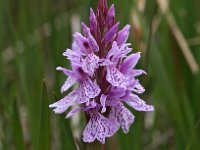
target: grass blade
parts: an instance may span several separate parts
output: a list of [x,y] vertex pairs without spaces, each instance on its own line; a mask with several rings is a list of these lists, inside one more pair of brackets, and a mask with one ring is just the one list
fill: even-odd
[[12,122],[13,130],[15,145],[16,146],[16,150],[24,150],[25,148],[24,144],[24,140],[23,136],[22,127],[20,121],[20,117],[17,103],[16,98],[15,98],[13,102],[13,104],[12,109],[13,107],[12,116]]
[[38,141],[39,139],[38,144],[38,150],[46,150],[50,149],[50,117],[48,105],[49,105],[47,91],[45,84],[45,81],[43,81],[42,99],[41,101],[40,112],[40,123],[39,128]]
[[76,149],[76,145],[74,139],[70,125],[69,120],[66,120],[64,115],[61,115],[60,118],[61,132],[62,148],[63,149],[67,149],[74,150]]

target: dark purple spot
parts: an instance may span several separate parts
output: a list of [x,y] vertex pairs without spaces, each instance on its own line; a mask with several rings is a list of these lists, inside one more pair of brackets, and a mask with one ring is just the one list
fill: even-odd
[[82,68],[79,67],[78,70],[79,73],[82,74],[85,72],[83,71]]
[[86,42],[83,43],[83,44],[87,50],[89,48],[89,44]]

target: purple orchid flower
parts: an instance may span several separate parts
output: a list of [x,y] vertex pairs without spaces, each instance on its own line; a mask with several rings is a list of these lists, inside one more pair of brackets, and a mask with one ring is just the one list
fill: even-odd
[[[54,112],[60,114],[68,111],[66,118],[70,117],[74,114],[79,111],[85,112],[89,119],[89,120],[83,132],[83,142],[92,142],[96,139],[100,141],[103,145],[105,142],[105,138],[113,136],[121,126],[124,133],[128,133],[130,126],[134,121],[134,117],[130,111],[123,105],[126,104],[138,111],[153,111],[154,107],[147,104],[137,96],[145,91],[137,78],[139,76],[147,73],[140,69],[135,69],[135,67],[140,58],[140,52],[131,54],[132,55],[127,56],[132,50],[129,43],[126,43],[129,35],[130,25],[126,25],[122,30],[118,31],[119,25],[115,20],[115,12],[114,5],[108,8],[106,0],[100,0],[98,6],[96,14],[90,8],[90,23],[89,28],[86,24],[82,23],[83,35],[80,33],[74,33],[74,40],[72,46],[72,50],[68,49],[62,54],[71,61],[72,71],[62,67],[57,67],[57,69],[63,72],[68,77],[61,88],[62,93],[69,90],[75,83],[78,83],[78,88],[70,93],[62,99],[48,106],[51,108],[54,107]],[[69,108],[75,104],[79,104],[80,108],[75,108],[69,111]]]

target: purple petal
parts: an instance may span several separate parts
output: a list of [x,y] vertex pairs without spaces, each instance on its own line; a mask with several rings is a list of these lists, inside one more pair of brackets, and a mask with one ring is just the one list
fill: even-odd
[[60,66],[55,69],[61,71],[64,73],[64,74],[70,77],[72,77],[78,79],[82,79],[82,75],[78,72],[77,68],[78,68],[80,67],[75,67],[73,63],[72,65],[73,71],[71,70],[65,69],[67,68],[60,67]]
[[122,73],[127,73],[133,69],[137,63],[140,58],[140,52],[137,53],[133,54],[132,54],[127,57],[122,64],[120,70]]
[[90,98],[94,98],[99,95],[99,94],[101,90],[99,86],[97,84],[95,80],[94,82],[92,81],[88,78],[88,79],[83,82],[82,85],[85,95]]
[[140,84],[138,79],[137,79],[134,85],[133,90],[135,92],[139,94],[140,94],[144,92],[145,92],[145,91],[144,87]]
[[89,28],[82,22],[82,26],[84,35],[88,38],[91,49],[95,52],[98,52],[99,51],[99,47],[95,39],[92,35]]
[[105,59],[103,58],[99,60],[99,65],[102,66],[109,66],[114,64],[108,59]]
[[116,41],[114,41],[112,45],[112,47],[109,51],[106,57],[108,59],[113,63],[116,64],[120,61],[119,60],[125,57],[126,57],[126,56],[132,49],[128,47],[130,44],[125,44],[121,47],[118,46]]
[[108,52],[107,56],[105,56],[109,59],[111,59],[111,57],[115,56],[117,52],[118,53],[119,53],[119,49],[120,50],[118,46],[117,47],[117,43],[115,40],[112,45],[112,47]]
[[102,94],[100,98],[100,102],[102,106],[101,114],[102,112],[103,114],[106,110],[105,101],[106,103],[107,96],[103,94]]
[[134,74],[129,73],[131,74],[124,74],[124,75],[128,81],[128,85],[127,89],[132,91],[134,87],[138,81],[133,75]]
[[78,44],[74,41],[72,44],[72,50],[77,53],[81,58],[82,54],[83,53],[81,53],[79,45],[76,45]]
[[115,11],[114,4],[112,5],[111,6],[108,11],[106,19],[106,23],[109,29],[113,24],[115,19]]
[[93,99],[90,103],[91,108],[95,108],[97,105],[96,101],[94,100]]
[[74,91],[72,92],[66,96],[62,99],[48,106],[51,108],[55,107],[55,109],[53,111],[58,114],[64,113],[69,107],[75,104],[76,100],[78,97],[77,91]]
[[80,53],[78,53],[75,51],[73,51],[69,49],[68,49],[62,54],[68,58],[66,59],[69,59],[70,60],[72,64],[79,65],[80,65],[81,61],[80,63],[81,57]]
[[122,97],[126,94],[126,90],[121,88],[115,88],[115,86],[113,90],[112,88],[112,90],[109,94],[109,98],[112,99],[118,99]]
[[112,61],[110,62],[117,63],[121,57],[122,52],[117,45],[117,43],[115,40],[112,45],[112,47],[108,53],[107,55],[107,59],[110,59]]
[[83,111],[88,112],[91,110],[89,109],[97,108],[98,105],[94,99],[88,103],[87,107],[84,107]]
[[68,112],[65,118],[68,119],[69,118],[79,111],[83,109],[84,108],[80,107],[78,108],[74,108],[70,111]]
[[92,8],[90,8],[90,19],[89,17],[90,23],[90,27],[91,31],[97,31],[97,20],[94,12]]
[[86,142],[92,142],[96,139],[100,141],[103,144],[105,144],[105,138],[113,136],[113,135],[116,131],[116,127],[109,119],[98,113],[92,115],[91,118],[85,128],[83,132],[83,141]]
[[118,30],[119,24],[120,23],[117,23],[111,27],[105,35],[104,37],[104,41],[107,43],[108,43],[114,40],[114,38]]
[[61,93],[62,93],[66,91],[72,86],[76,83],[76,79],[72,77],[69,76],[61,88]]
[[91,48],[93,51],[94,52],[98,52],[99,51],[99,47],[96,41],[93,36],[89,33],[88,37],[90,44]]
[[90,28],[83,22],[81,22],[82,27],[83,31],[83,35],[87,37],[88,36],[90,32]]
[[80,52],[84,55],[92,53],[92,49],[90,48],[90,44],[88,39],[80,34],[80,32],[79,34],[78,32],[74,34],[74,39],[78,49],[79,49]]
[[85,73],[82,69],[82,63],[78,64],[80,65],[72,64],[71,63],[73,71],[71,75],[72,77],[76,78],[78,82],[79,82],[85,79],[86,78],[86,74]]
[[144,70],[138,69],[134,69],[134,71],[133,69],[131,73],[133,74],[134,78],[135,77],[139,76],[143,74],[147,75],[147,74]]
[[129,43],[125,43],[127,44],[122,44],[124,45],[120,46],[120,50],[121,50],[123,55],[121,56],[125,57],[128,53],[132,51],[132,50],[133,49],[128,47],[132,44]]
[[80,54],[72,50],[68,49],[63,53],[63,56],[66,56],[68,59],[73,61],[79,59],[80,61],[81,55]]
[[140,111],[154,111],[154,107],[150,105],[148,105],[141,99],[136,95],[135,94],[131,94],[129,98],[127,100],[126,98],[126,103],[130,106],[134,108],[135,110]]
[[121,126],[124,133],[128,133],[129,131],[130,126],[134,121],[134,117],[130,111],[125,107],[124,106],[124,105],[120,103],[120,104],[115,107],[112,107],[111,111],[109,115],[110,120],[111,119],[117,124],[118,128]]
[[56,69],[56,70],[61,71],[65,74],[65,75],[70,76],[72,75],[72,71],[62,67],[58,66]]
[[113,85],[114,86],[119,87],[126,88],[128,84],[128,82],[123,74],[114,67],[112,66],[108,66],[107,68],[106,66],[107,72],[106,77],[107,81]]
[[82,85],[81,85],[78,91],[78,96],[79,94],[77,101],[78,104],[87,103],[89,103],[90,98],[85,94],[85,91]]
[[82,68],[86,74],[87,73],[89,76],[93,76],[95,70],[98,69],[99,65],[98,67],[99,56],[98,58],[95,54],[92,53],[92,54],[87,55],[85,59],[83,59],[82,66]]
[[117,41],[118,45],[120,46],[125,43],[126,43],[127,40],[129,35],[130,29],[130,25],[126,25],[120,32],[119,30]]

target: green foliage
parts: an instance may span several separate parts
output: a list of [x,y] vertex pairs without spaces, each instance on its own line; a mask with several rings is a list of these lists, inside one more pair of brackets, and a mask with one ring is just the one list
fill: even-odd
[[[56,100],[53,95],[53,90],[59,98],[64,97],[60,93],[60,87],[65,78],[62,74],[55,71],[55,66],[64,66],[69,67],[69,62],[61,56],[64,50],[71,47],[72,33],[79,29],[74,27],[79,25],[81,20],[88,22],[89,6],[96,8],[97,0],[62,0],[58,1],[44,0],[0,0],[0,113],[0,149],[6,150],[15,149],[19,150],[28,149],[37,150],[41,149],[45,150],[50,149],[76,149],[77,145],[83,149],[88,147],[79,139],[74,135],[74,131],[79,131],[81,133],[85,123],[83,114],[81,117],[78,127],[74,127],[71,120],[65,120],[65,116],[51,115],[48,105]],[[200,0],[171,0],[168,9],[168,14],[163,14],[158,2],[153,0],[110,0],[109,4],[114,3],[116,8],[116,17],[121,23],[121,27],[127,23],[131,24],[132,28],[129,42],[133,44],[134,51],[142,51],[142,59],[140,63],[140,68],[144,68],[149,75],[141,78],[146,91],[141,97],[148,103],[152,103],[155,107],[155,112],[151,113],[146,113],[142,112],[138,113],[133,110],[135,117],[135,123],[131,126],[130,131],[127,135],[119,131],[117,135],[107,141],[106,149],[123,149],[127,150],[154,149],[181,149],[194,150],[199,149],[200,145],[199,141],[200,137],[200,91],[200,73],[191,71],[191,64],[189,65],[180,43],[181,39],[176,37],[174,31],[180,30],[181,35],[185,38],[190,51],[193,55],[199,68],[200,65],[200,13],[199,8],[200,4]],[[167,15],[173,15],[176,28]],[[143,9],[142,2],[147,2]],[[41,84],[44,77],[46,83]],[[75,25],[71,23],[75,21]]]
[[43,81],[43,85],[42,96],[40,108],[39,123],[38,141],[38,144],[37,149],[39,150],[50,149],[50,117],[49,112],[50,110],[45,108],[48,108],[49,103],[48,98],[47,91],[45,83],[45,81]]
[[18,106],[16,100],[16,98],[13,103],[12,112],[13,110],[12,115],[12,122],[13,132],[16,148],[18,150],[24,150],[25,148],[24,143],[22,130],[19,113]]
[[69,120],[66,120],[64,119],[65,117],[66,116],[62,115],[60,117],[60,125],[62,145],[62,149],[76,149],[76,145],[73,137],[71,128],[69,122]]

